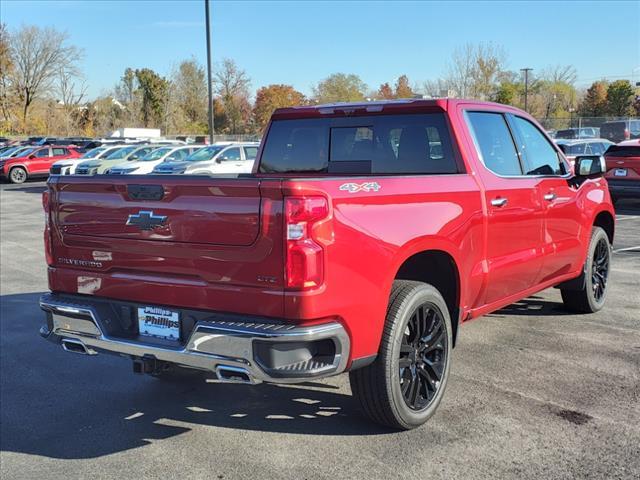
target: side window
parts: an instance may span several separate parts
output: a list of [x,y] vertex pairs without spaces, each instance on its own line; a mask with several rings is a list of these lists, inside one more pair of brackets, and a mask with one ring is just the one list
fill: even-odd
[[255,160],[258,151],[258,147],[244,147],[244,151],[246,159],[249,160]]
[[504,116],[500,113],[484,112],[469,112],[467,115],[468,119],[477,149],[486,168],[499,175],[509,176],[514,175],[522,175],[522,171],[516,149]]
[[63,148],[53,148],[53,156],[62,156],[67,154],[67,150]]
[[241,160],[240,149],[236,147],[237,148],[230,148],[224,151],[221,155],[222,158],[223,156],[225,161],[237,161]]
[[173,152],[168,156],[167,160],[178,161],[182,160],[183,159],[187,156],[189,152],[185,149],[181,149]]
[[35,157],[37,158],[40,158],[49,157],[49,148],[44,148],[39,150],[35,153]]
[[557,152],[536,126],[527,120],[521,117],[513,116],[514,125],[517,132],[517,140],[520,151],[524,157],[526,175],[561,175],[565,173],[564,169]]

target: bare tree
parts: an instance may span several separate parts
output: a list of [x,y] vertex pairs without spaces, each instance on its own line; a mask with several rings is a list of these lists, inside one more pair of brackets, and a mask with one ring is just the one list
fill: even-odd
[[448,67],[448,73],[445,81],[449,90],[453,89],[457,97],[470,97],[472,92],[475,62],[475,48],[473,44],[468,43],[455,49]]
[[495,92],[500,79],[500,75],[503,70],[506,57],[506,53],[502,47],[489,43],[480,43],[475,47],[473,55],[474,61],[474,66],[472,71],[473,79],[473,86],[471,94],[473,97],[483,100],[487,100],[492,97]]
[[11,37],[11,49],[12,57],[15,67],[12,80],[23,106],[23,122],[25,126],[29,108],[36,98],[50,92],[60,68],[65,68],[72,71],[83,55],[80,50],[73,46],[67,45],[68,35],[64,32],[60,32],[50,27],[42,28],[35,26],[25,26]]
[[239,68],[233,60],[229,59],[224,59],[222,63],[216,70],[214,78],[214,91],[221,100],[228,123],[230,127],[230,133],[239,133],[243,128],[250,118],[251,112],[249,100],[249,92],[250,80],[245,71]]
[[502,47],[489,43],[481,43],[476,45],[468,43],[455,50],[448,68],[448,73],[445,79],[440,82],[442,86],[446,86],[446,90],[454,90],[455,96],[487,100],[495,93],[501,72],[503,71],[506,55]]
[[58,102],[61,106],[64,116],[66,134],[69,135],[71,130],[71,125],[74,115],[79,119],[78,111],[81,107],[81,103],[85,98],[87,90],[86,84],[74,69],[60,67],[58,71],[57,86],[57,92],[59,96]]
[[14,104],[14,97],[11,93],[11,79],[15,66],[11,55],[10,40],[10,36],[5,24],[0,24],[0,108],[5,122],[9,121],[11,117],[11,111]]

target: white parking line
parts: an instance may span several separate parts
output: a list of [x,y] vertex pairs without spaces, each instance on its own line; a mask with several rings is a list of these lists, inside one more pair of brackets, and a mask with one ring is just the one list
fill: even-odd
[[636,251],[640,252],[640,246],[635,246],[631,247],[627,247],[619,249],[613,250],[613,253],[617,253],[629,251]]
[[633,219],[640,219],[640,217],[633,215],[624,215],[620,216],[616,216],[616,221],[628,220]]

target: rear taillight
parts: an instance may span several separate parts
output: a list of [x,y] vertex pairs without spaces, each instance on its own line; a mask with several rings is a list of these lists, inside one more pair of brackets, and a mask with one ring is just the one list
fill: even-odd
[[630,135],[630,131],[629,129],[625,129],[624,132],[624,137],[627,141],[628,140],[631,138]]
[[293,290],[301,290],[314,288],[322,285],[324,273],[324,250],[322,245],[318,240],[322,239],[321,224],[329,215],[328,203],[326,198],[317,196],[309,196],[305,197],[285,197],[286,245],[286,287]]
[[42,195],[42,203],[44,211],[45,221],[44,235],[45,255],[47,265],[53,265],[52,243],[51,234],[50,206],[49,201],[50,197],[49,194],[49,190],[45,190]]

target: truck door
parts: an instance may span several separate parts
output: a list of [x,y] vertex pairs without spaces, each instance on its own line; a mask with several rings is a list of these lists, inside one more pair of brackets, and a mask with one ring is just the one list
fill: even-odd
[[562,159],[558,151],[535,124],[522,117],[509,114],[508,118],[514,132],[518,148],[522,155],[525,175],[538,178],[538,189],[544,210],[543,259],[542,266],[537,283],[542,283],[561,275],[579,270],[582,250],[580,239],[581,235],[582,212],[577,203],[576,187],[569,184],[570,176],[569,169]]
[[515,145],[513,135],[505,117],[502,113],[487,111],[467,111],[465,115],[474,141],[478,158],[478,173],[485,187],[484,191],[487,213],[486,259],[487,281],[485,288],[484,304],[491,304],[517,294],[535,285],[542,263],[543,208],[538,190],[538,179],[524,174],[521,159]]

